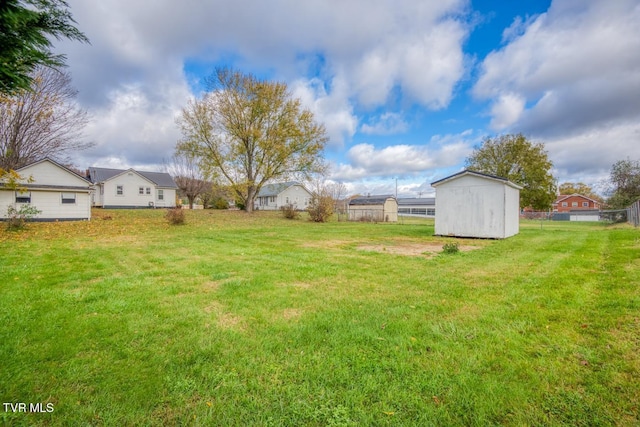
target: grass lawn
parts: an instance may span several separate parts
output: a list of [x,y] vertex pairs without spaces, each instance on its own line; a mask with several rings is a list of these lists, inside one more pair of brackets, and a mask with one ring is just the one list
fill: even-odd
[[[316,224],[303,219],[290,221],[268,212],[187,211],[187,225],[169,226],[162,210],[95,211],[93,221],[81,223],[34,223],[22,232],[0,232],[0,425],[219,425],[223,426],[374,425],[605,425],[638,426],[640,417],[640,230],[626,225],[522,221],[520,235],[504,240],[458,240],[465,250],[453,255],[436,252],[453,239],[433,237],[433,221],[407,220],[403,224],[333,223]],[[20,402],[35,405],[36,413],[13,412]]]

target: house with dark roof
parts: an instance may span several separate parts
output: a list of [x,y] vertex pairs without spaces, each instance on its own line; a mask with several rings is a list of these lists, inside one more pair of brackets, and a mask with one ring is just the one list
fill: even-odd
[[291,181],[282,183],[270,184],[263,185],[255,199],[254,210],[277,210],[286,205],[292,204],[297,209],[302,210],[307,209],[311,201],[312,195],[303,185],[298,182]]
[[153,208],[157,207],[168,208],[176,206],[176,192],[178,188],[172,177],[167,173],[159,172],[137,171],[133,169],[126,170],[105,168],[90,167],[87,171],[87,176],[93,185],[92,206],[106,208]]
[[91,184],[87,179],[53,160],[46,158],[39,161],[34,162],[16,170],[23,179],[17,183],[17,188],[0,181],[0,218],[6,218],[8,206],[13,206],[17,211],[23,206],[30,206],[40,211],[33,219],[37,221],[78,220],[89,220],[91,216],[91,206],[90,202]]
[[370,196],[354,198],[349,201],[348,210],[348,220],[351,221],[390,222],[397,222],[398,218],[398,204],[395,197],[388,195],[372,195]]

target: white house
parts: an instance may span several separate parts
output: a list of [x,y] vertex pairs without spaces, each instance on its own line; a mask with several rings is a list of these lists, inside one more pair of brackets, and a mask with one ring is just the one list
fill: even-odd
[[297,209],[307,209],[311,201],[312,195],[303,185],[297,182],[286,182],[277,184],[266,184],[262,186],[255,200],[254,209],[259,210],[276,210],[286,205],[291,204]]
[[17,191],[6,187],[5,183],[0,183],[0,218],[7,218],[7,206],[13,206],[19,210],[21,206],[26,205],[32,206],[42,212],[32,219],[43,221],[66,220],[89,220],[91,216],[91,204],[90,200],[91,184],[88,180],[78,174],[50,159],[45,159],[32,163],[16,170],[19,175],[24,178],[18,186],[25,191]]
[[97,207],[110,208],[132,208],[175,207],[177,186],[172,177],[167,173],[139,171],[132,169],[124,170],[92,167],[87,170],[87,176],[93,184],[92,205]]
[[430,184],[436,189],[437,209],[435,219],[435,235],[446,236],[488,238],[506,238],[519,233],[519,192],[521,187],[503,178],[468,170],[463,171]]
[[384,196],[372,196],[355,198],[350,201],[348,207],[348,221],[396,222],[398,221],[398,204],[396,199],[392,196],[382,195]]

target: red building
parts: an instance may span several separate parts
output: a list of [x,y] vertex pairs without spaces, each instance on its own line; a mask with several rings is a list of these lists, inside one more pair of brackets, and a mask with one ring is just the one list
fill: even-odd
[[578,194],[574,194],[570,195],[560,195],[553,204],[553,212],[568,212],[580,210],[600,210],[600,202],[585,196]]

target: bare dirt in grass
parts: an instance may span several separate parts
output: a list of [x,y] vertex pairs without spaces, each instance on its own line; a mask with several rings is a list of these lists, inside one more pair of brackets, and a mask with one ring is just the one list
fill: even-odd
[[[425,243],[419,243],[397,242],[399,243],[385,244],[374,244],[360,245],[356,247],[359,250],[368,251],[372,251],[397,255],[414,256],[426,256],[428,257],[436,255],[442,251],[443,243],[439,242]],[[469,251],[482,248],[480,246],[459,245],[459,251]]]

